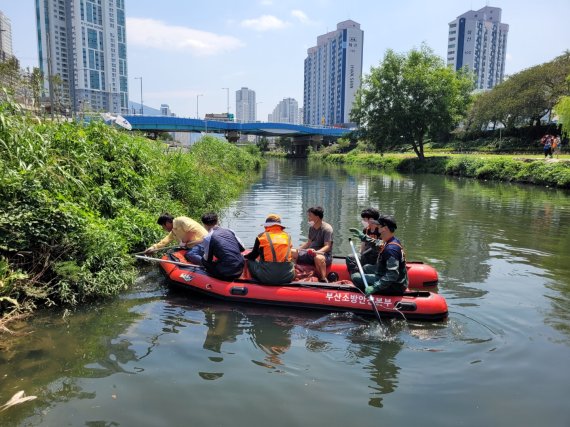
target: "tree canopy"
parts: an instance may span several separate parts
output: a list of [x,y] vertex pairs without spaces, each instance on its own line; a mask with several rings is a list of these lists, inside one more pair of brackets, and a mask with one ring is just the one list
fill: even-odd
[[[562,130],[564,135],[570,136],[570,96],[562,96],[554,108],[554,110],[558,116],[559,120],[562,125]],[[568,92],[570,93],[570,74],[566,80],[568,88]]]
[[529,68],[511,76],[504,82],[496,86],[491,90],[480,94],[473,104],[467,119],[467,127],[471,130],[479,130],[487,127],[490,123],[495,124],[500,123],[509,128],[524,125],[539,125],[541,118],[550,113],[555,104],[565,95],[570,95],[569,85],[565,81],[570,72],[570,51],[549,62]]
[[473,78],[464,71],[457,72],[445,65],[443,59],[433,53],[425,43],[420,49],[414,49],[406,54],[398,54],[391,50],[387,51],[383,60],[379,66],[371,69],[370,74],[365,77],[351,114],[351,119],[358,124],[363,137],[374,143],[379,151],[399,145],[410,145],[420,159],[424,159],[424,144],[426,137],[451,130],[464,115],[470,102],[470,92],[473,87]]

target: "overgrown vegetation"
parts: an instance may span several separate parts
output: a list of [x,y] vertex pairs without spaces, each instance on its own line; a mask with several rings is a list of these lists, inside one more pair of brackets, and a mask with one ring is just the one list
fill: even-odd
[[205,137],[188,152],[170,151],[162,143],[131,135],[97,122],[89,124],[44,122],[35,117],[26,116],[13,104],[0,104],[0,314],[5,316],[40,305],[64,304],[71,305],[92,299],[116,294],[133,283],[136,273],[130,253],[142,250],[164,233],[154,222],[160,212],[199,217],[204,211],[217,210],[238,194],[260,168],[260,157],[215,138]]

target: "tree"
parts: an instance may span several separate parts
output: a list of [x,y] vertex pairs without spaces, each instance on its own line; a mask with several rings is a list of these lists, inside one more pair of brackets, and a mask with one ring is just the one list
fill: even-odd
[[424,44],[419,50],[414,49],[406,54],[398,54],[388,49],[380,66],[372,69],[370,75],[365,76],[363,85],[358,94],[350,118],[358,124],[365,138],[373,142],[379,151],[398,145],[410,144],[419,159],[424,160],[424,143],[427,136],[434,136],[441,132],[451,130],[463,116],[470,102],[470,92],[474,85],[472,77],[464,71],[457,72],[445,66],[444,61]]
[[52,87],[53,97],[52,101],[54,105],[51,105],[52,111],[52,115],[55,111],[57,113],[64,114],[70,109],[69,90],[68,83],[64,80],[60,74],[56,74],[51,76],[50,80],[50,84]]
[[276,142],[276,146],[286,153],[290,153],[292,149],[292,142],[290,137],[288,137],[280,136]]
[[17,89],[19,88],[21,81],[19,62],[15,57],[10,57],[9,59],[3,62],[0,62],[0,87],[5,88],[11,96],[15,95]]
[[269,151],[269,141],[266,136],[261,136],[256,143],[257,146],[261,152],[264,152]]
[[38,67],[34,67],[29,75],[29,83],[32,93],[33,102],[34,106],[38,111],[40,110],[42,91],[43,90],[44,78],[43,74]]
[[[554,108],[555,113],[558,115],[560,123],[562,124],[562,131],[565,136],[568,137],[570,136],[570,96],[562,96]],[[570,93],[570,76],[569,74],[566,80],[568,86],[568,90]]]
[[570,51],[549,62],[532,67],[510,76],[507,80],[477,98],[473,104],[468,120],[471,124],[471,130],[480,130],[487,127],[489,123],[498,121],[508,128],[525,125],[538,126],[542,118],[551,112],[555,104],[565,95],[570,95],[570,88],[565,79],[570,73]]

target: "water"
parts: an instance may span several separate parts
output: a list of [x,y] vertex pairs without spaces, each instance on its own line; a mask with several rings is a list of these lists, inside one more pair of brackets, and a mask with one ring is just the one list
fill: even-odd
[[216,426],[366,425],[503,426],[570,426],[568,363],[570,359],[570,193],[556,190],[433,176],[382,175],[378,172],[291,161],[271,161],[262,179],[224,213],[223,223],[236,231],[248,246],[252,244],[268,213],[278,213],[297,244],[307,237],[305,210],[312,205],[323,205],[326,219],[335,228],[334,253],[349,254],[348,228],[359,226],[359,211],[370,204],[395,215],[399,225],[397,232],[406,248],[409,259],[431,263],[440,273],[439,292],[447,298],[451,318],[439,323],[386,322],[381,328],[373,318],[255,306],[238,306],[169,290],[155,268],[143,272],[135,289],[120,298],[69,313],[49,311],[13,326],[16,336],[3,335],[0,344],[0,405],[21,389],[38,398],[0,413],[0,426],[114,426],[199,425]]

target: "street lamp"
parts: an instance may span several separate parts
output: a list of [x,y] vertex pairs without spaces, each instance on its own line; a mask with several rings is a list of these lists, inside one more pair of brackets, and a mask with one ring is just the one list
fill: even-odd
[[134,79],[140,80],[140,99],[141,107],[140,112],[141,110],[141,115],[144,115],[143,96],[143,78],[141,77],[135,77]]
[[228,120],[229,118],[230,105],[229,102],[229,88],[222,88],[222,90],[226,90],[227,92],[227,108]]
[[199,97],[201,96],[205,96],[202,94],[197,94],[196,97],[196,118],[199,119]]

